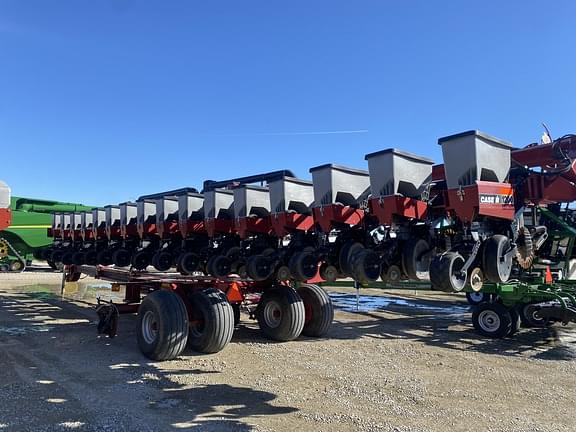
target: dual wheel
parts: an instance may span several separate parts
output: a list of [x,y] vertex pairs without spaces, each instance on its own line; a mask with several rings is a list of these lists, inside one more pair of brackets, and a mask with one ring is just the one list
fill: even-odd
[[539,308],[538,304],[523,304],[512,307],[508,307],[496,301],[487,301],[476,305],[473,310],[472,317],[473,326],[479,334],[493,338],[502,338],[513,335],[518,331],[521,326],[526,327],[546,327],[552,324],[552,322],[539,314]]
[[[174,292],[166,290],[158,290],[146,296],[141,303],[138,313],[137,337],[140,350],[150,359],[159,361],[173,359],[182,353],[186,346],[196,351],[206,353],[214,353],[223,349],[230,341],[239,316],[239,309],[232,306],[222,291],[211,288],[189,292],[184,299]],[[302,334],[316,337],[325,336],[333,320],[333,306],[326,292],[316,285],[303,285],[297,290],[284,286],[270,289],[264,292],[256,310],[256,317],[262,331],[267,337],[279,341],[287,341],[295,339]]]
[[475,307],[472,316],[473,326],[478,333],[484,336],[494,338],[503,338],[515,334],[520,327],[521,323],[520,313],[514,308],[510,308],[496,302],[484,302]]
[[466,259],[460,254],[456,252],[446,252],[440,255],[435,256],[430,265],[430,280],[434,289],[447,292],[461,292],[468,282],[475,291],[481,289],[482,281],[484,278],[493,283],[501,283],[505,282],[509,279],[512,269],[512,265],[513,255],[509,253],[510,247],[510,240],[505,235],[494,235],[487,239],[482,247],[481,256],[481,267],[475,267],[470,271],[470,275],[463,270]]

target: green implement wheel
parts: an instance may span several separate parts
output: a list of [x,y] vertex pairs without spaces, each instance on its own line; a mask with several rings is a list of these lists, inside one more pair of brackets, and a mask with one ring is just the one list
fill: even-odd
[[484,336],[495,338],[503,338],[510,334],[514,327],[513,317],[508,308],[498,303],[482,303],[475,308],[472,315],[472,319],[473,325],[477,332]]

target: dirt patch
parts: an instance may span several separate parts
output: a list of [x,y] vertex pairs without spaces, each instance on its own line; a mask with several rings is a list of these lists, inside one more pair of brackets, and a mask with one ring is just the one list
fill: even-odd
[[[58,279],[39,286],[37,281],[0,279],[0,431],[24,430],[45,431],[171,430],[238,431],[447,431],[487,430],[494,431],[574,431],[573,411],[576,394],[575,332],[573,327],[542,330],[522,330],[514,339],[492,340],[478,337],[471,327],[469,309],[461,297],[408,292],[389,295],[377,290],[364,290],[356,313],[356,297],[351,289],[330,290],[338,308],[334,325],[327,339],[302,338],[290,343],[274,343],[263,338],[255,324],[245,315],[229,347],[216,355],[201,355],[189,351],[175,361],[152,363],[139,353],[134,332],[135,316],[122,316],[119,336],[112,340],[96,335],[96,315],[87,304],[60,299]],[[69,297],[90,303],[98,293],[116,294],[90,280],[84,280]]]

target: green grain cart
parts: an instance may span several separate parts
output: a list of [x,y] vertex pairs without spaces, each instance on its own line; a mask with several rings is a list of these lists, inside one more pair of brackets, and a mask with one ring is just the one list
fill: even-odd
[[33,259],[43,260],[43,250],[50,246],[52,239],[47,237],[47,230],[52,226],[52,212],[64,212],[87,211],[93,208],[78,204],[19,197],[10,197],[11,224],[0,232],[0,251],[4,251],[0,256],[0,271],[22,271],[26,266],[31,264]]

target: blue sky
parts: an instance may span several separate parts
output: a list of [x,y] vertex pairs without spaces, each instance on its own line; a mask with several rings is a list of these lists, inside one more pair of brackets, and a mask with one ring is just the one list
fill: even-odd
[[103,205],[133,199],[140,195],[187,186],[200,187],[204,179],[221,179],[278,169],[291,169],[300,177],[309,178],[308,167],[332,162],[365,169],[364,154],[394,146],[441,161],[438,137],[470,129],[479,129],[522,146],[540,138],[542,121],[547,122],[556,136],[575,131],[576,97],[576,38],[574,31],[575,1],[268,1],[146,1],[126,0],[90,1],[0,0],[0,178],[10,184],[14,194]]

